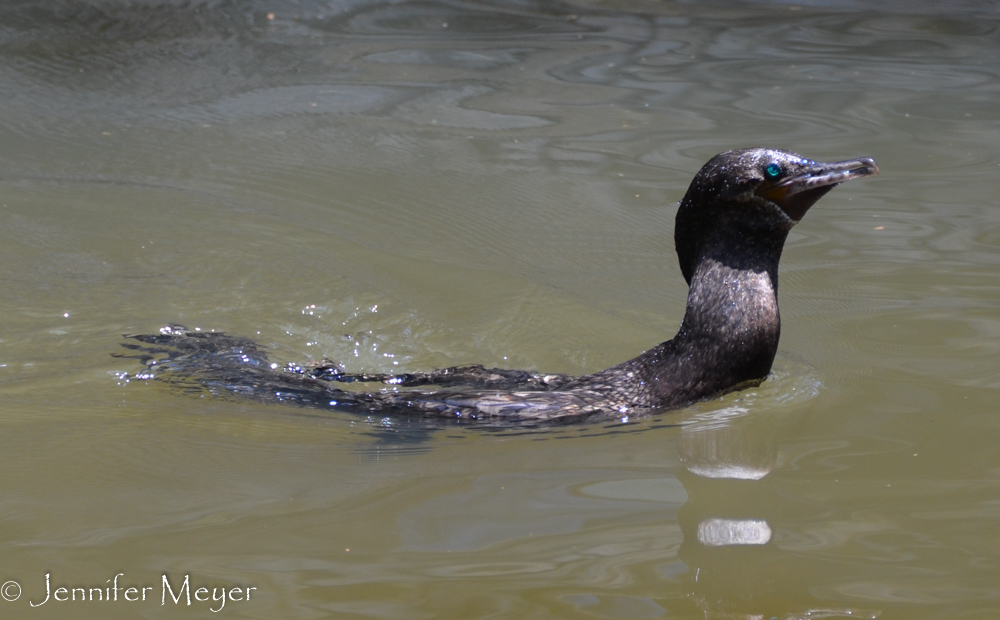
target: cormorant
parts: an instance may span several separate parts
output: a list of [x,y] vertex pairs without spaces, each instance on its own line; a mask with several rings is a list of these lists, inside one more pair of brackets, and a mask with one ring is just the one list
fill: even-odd
[[[617,366],[587,376],[548,375],[535,372],[467,366],[396,375],[343,373],[332,361],[307,367],[273,365],[253,341],[220,333],[192,332],[176,325],[163,328],[160,334],[128,336],[144,344],[126,343],[150,368],[145,374],[200,390],[241,394],[265,402],[280,402],[377,414],[406,414],[499,422],[551,422],[633,415],[682,406],[712,396],[760,384],[768,376],[778,345],[780,326],[777,298],[779,260],[787,234],[817,200],[842,181],[879,174],[875,162],[870,157],[834,163],[819,163],[785,151],[760,147],[723,152],[707,162],[695,176],[677,211],[674,239],[682,273],[689,286],[686,311],[677,335]],[[368,392],[341,389],[335,383],[378,382],[390,387]]]

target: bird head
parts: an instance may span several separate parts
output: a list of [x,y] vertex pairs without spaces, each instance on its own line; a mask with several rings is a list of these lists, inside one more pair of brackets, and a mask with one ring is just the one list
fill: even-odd
[[789,229],[801,219],[812,205],[833,188],[844,181],[878,174],[878,168],[873,159],[863,158],[832,163],[816,162],[787,151],[763,148],[749,148],[724,152],[710,159],[695,176],[678,210],[675,229],[675,243],[685,278],[689,283],[697,260],[706,242],[719,236],[741,236],[743,242],[753,241],[752,237],[778,244],[777,253]]

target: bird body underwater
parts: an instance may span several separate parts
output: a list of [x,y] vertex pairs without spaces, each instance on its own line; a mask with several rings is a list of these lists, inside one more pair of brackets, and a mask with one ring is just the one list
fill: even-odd
[[[877,164],[869,158],[822,164],[778,149],[752,148],[724,152],[712,158],[696,174],[677,211],[674,238],[681,270],[689,288],[685,314],[676,336],[619,365],[585,376],[466,366],[403,374],[348,374],[332,361],[307,366],[270,364],[265,351],[251,340],[222,333],[194,332],[172,325],[153,335],[131,335],[124,346],[148,366],[140,378],[154,377],[194,391],[240,395],[264,402],[278,402],[380,415],[406,414],[485,423],[549,423],[639,415],[675,408],[712,396],[760,384],[768,375],[779,344],[780,322],[777,299],[779,260],[787,234],[817,200],[843,181],[879,174]],[[356,391],[337,386],[346,383],[376,383],[387,387],[370,391]]]

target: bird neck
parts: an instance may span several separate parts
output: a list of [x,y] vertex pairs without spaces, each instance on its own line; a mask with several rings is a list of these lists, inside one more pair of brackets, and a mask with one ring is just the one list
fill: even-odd
[[569,386],[602,392],[602,399],[628,406],[672,407],[762,381],[768,375],[777,349],[780,327],[777,299],[777,266],[787,231],[748,231],[723,230],[698,248],[691,245],[690,285],[685,316],[676,336],[615,367],[582,378]]
[[685,351],[702,362],[706,370],[730,380],[746,381],[764,378],[769,372],[777,349],[780,332],[780,319],[777,297],[777,268],[786,232],[774,236],[749,242],[745,236],[728,237],[738,239],[735,243],[710,244],[711,251],[699,258],[692,274],[685,315],[676,339],[679,351]]
[[759,272],[747,269],[736,269],[711,260],[704,260],[695,273],[689,291],[685,315],[681,327],[681,332],[692,337],[711,337],[723,341],[741,341],[762,332],[768,336],[777,334],[780,322],[777,300],[777,282],[768,271]]

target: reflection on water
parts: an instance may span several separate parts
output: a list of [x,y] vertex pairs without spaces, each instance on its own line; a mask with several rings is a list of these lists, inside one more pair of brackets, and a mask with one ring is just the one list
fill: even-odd
[[[774,430],[772,417],[764,413],[751,418],[747,417],[748,409],[741,407],[729,407],[695,415],[690,423],[682,427],[680,443],[681,460],[688,472],[710,479],[726,479],[756,481],[763,478],[771,472],[775,464],[777,451],[773,443]],[[704,545],[711,547],[738,545],[762,545],[770,542],[772,533],[767,521],[762,519],[734,519],[708,515],[697,524],[697,540]],[[731,506],[730,511],[746,511],[744,506]],[[746,428],[751,419],[755,428]],[[762,427],[765,422],[770,422],[767,429]]]
[[[686,473],[678,477],[687,491],[688,501],[678,512],[678,520],[685,537],[677,555],[688,568],[684,579],[691,594],[707,614],[746,614],[738,617],[761,617],[760,590],[766,591],[773,572],[766,568],[775,553],[772,545],[757,552],[753,548],[768,545],[772,539],[772,528],[768,520],[775,512],[767,498],[774,493],[773,486],[762,480],[775,468],[777,449],[774,439],[778,429],[773,414],[763,410],[752,416],[748,407],[730,406],[692,413],[681,430],[678,449]],[[751,406],[759,395],[749,391],[747,404]],[[719,593],[724,590],[726,594],[721,599]]]
[[[762,424],[754,419],[755,432],[749,432],[745,418],[750,411],[742,407],[732,407],[711,412],[708,416],[702,416],[683,428],[680,447],[682,461],[686,469],[695,474],[709,478],[722,478],[758,480],[764,477],[773,469],[777,453],[769,428],[761,428]],[[763,418],[770,420],[766,413]]]
[[[3,575],[36,597],[46,571],[63,583],[101,583],[123,570],[131,582],[157,582],[162,573],[258,587],[258,601],[224,612],[258,617],[905,618],[990,617],[1000,599],[996,390],[1000,375],[1000,220],[996,206],[1000,19],[990,3],[730,2],[385,2],[374,0],[164,1],[13,0],[0,4],[0,418],[4,492],[0,496]],[[686,293],[671,246],[673,207],[699,165],[721,150],[757,144],[787,148],[821,160],[872,155],[884,172],[868,184],[837,189],[790,234],[781,269],[782,340],[774,376],[761,386],[681,411],[609,427],[573,426],[523,433],[426,428],[416,421],[369,420],[176,394],[141,381],[119,386],[114,374],[137,370],[111,357],[122,333],[142,333],[173,322],[254,337],[278,363],[334,358],[352,370],[384,372],[472,363],[582,374],[622,361],[675,333]],[[73,607],[74,617],[107,617],[106,608]],[[0,604],[16,616],[24,599]]]
[[708,546],[747,545],[763,545],[771,540],[771,530],[766,521],[749,519],[738,520],[728,519],[708,519],[698,523],[698,541]]

